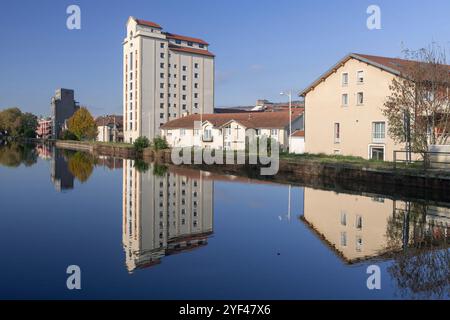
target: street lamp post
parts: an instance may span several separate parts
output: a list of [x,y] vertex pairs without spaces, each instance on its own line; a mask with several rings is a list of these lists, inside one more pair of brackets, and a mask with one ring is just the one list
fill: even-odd
[[292,129],[292,114],[291,110],[292,106],[292,92],[290,91],[286,93],[282,92],[281,91],[280,95],[285,95],[289,97],[289,126],[288,143],[288,149],[290,153],[291,148],[290,148]]

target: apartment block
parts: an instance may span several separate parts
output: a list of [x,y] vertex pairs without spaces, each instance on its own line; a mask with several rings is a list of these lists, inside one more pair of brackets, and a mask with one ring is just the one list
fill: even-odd
[[123,104],[124,126],[124,141],[132,143],[138,136],[145,136],[151,139],[159,135],[161,126],[167,122],[185,115],[205,113],[212,113],[214,109],[214,55],[208,50],[209,44],[201,39],[179,35],[163,31],[162,27],[156,23],[129,17],[127,24],[127,35],[123,43]]

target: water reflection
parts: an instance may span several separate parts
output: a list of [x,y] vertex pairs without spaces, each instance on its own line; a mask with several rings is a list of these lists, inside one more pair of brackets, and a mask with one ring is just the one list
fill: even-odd
[[304,197],[304,214],[301,218],[310,229],[346,263],[351,264],[368,261],[385,260],[392,259],[393,263],[388,269],[389,273],[396,282],[401,295],[409,297],[442,297],[449,294],[450,260],[449,248],[450,236],[450,207],[446,204],[431,204],[424,202],[416,202],[395,200],[367,195],[355,195],[305,188]]
[[191,170],[180,170],[168,172],[161,166],[152,164],[143,171],[141,164],[131,160],[124,160],[123,171],[123,245],[126,255],[126,265],[129,273],[136,269],[146,268],[161,263],[162,257],[195,249],[206,245],[208,237],[213,233],[213,196],[214,182],[206,178],[202,172]]
[[22,163],[26,166],[31,166],[37,162],[38,154],[36,149],[34,145],[27,144],[9,143],[5,141],[0,141],[0,165],[13,168],[20,166]]

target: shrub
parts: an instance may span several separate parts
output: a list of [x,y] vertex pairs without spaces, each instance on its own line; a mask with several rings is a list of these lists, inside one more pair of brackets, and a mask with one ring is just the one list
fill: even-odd
[[141,152],[146,148],[150,146],[150,142],[148,138],[144,136],[142,137],[138,137],[134,142],[134,147],[137,152]]
[[62,140],[72,140],[77,141],[79,140],[77,136],[75,134],[68,130],[67,130],[62,133]]
[[161,150],[168,149],[168,144],[165,138],[162,138],[158,136],[153,139],[153,146],[155,151]]
[[144,173],[148,171],[149,167],[149,164],[143,160],[139,159],[136,159],[134,164],[134,168],[140,173]]

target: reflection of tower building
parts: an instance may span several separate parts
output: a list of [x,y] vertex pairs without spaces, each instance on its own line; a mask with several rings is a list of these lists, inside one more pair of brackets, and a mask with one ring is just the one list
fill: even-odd
[[63,155],[61,150],[54,147],[53,150],[53,157],[51,165],[51,178],[53,183],[55,187],[58,192],[65,190],[74,189],[74,178],[73,174],[69,171],[67,162]]
[[153,174],[155,165],[152,165],[146,173],[140,173],[135,169],[133,160],[124,160],[123,171],[123,242],[126,258],[127,270],[132,271],[137,268],[143,268],[160,263],[160,259],[164,256],[195,248],[207,244],[207,237],[212,234],[213,224],[213,181],[203,178],[200,171],[187,170],[180,173],[167,172],[167,174],[161,175]]

